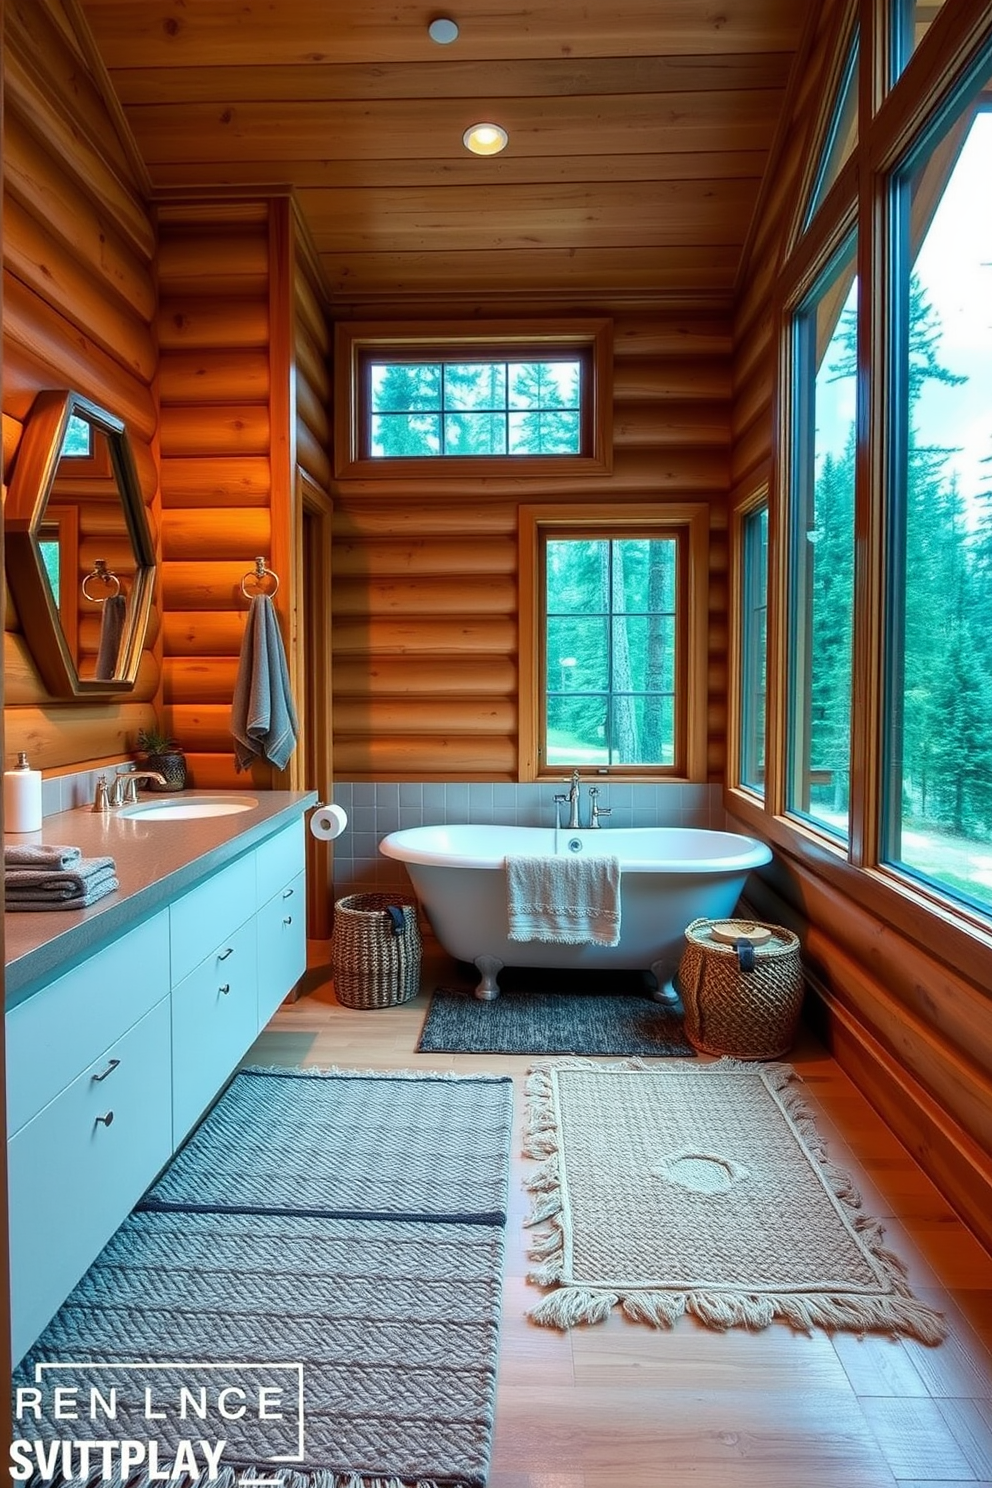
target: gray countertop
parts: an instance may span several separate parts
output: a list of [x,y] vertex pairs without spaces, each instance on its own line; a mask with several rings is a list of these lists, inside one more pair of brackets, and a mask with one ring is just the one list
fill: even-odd
[[[84,857],[109,855],[115,859],[120,889],[86,909],[36,912],[8,911],[5,916],[6,1006],[10,1007],[108,942],[217,869],[256,846],[316,804],[317,793],[284,791],[226,792],[184,791],[184,799],[253,796],[258,804],[237,814],[175,821],[143,821],[140,816],[125,816],[118,810],[95,814],[86,806],[46,817],[39,833],[4,835],[5,844],[22,843],[62,844],[81,848]],[[148,794],[141,799],[153,803],[157,797]]]

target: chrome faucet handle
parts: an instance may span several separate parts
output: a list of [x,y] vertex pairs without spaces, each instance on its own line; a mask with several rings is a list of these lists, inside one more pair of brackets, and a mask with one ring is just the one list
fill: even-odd
[[100,774],[97,779],[93,804],[91,808],[92,812],[107,812],[110,808],[107,780],[105,774]]
[[567,793],[554,794],[553,801],[556,808],[555,814],[556,818],[556,826],[562,826],[560,809],[561,805],[569,803],[569,797]]
[[123,780],[123,804],[137,804],[138,800],[137,785],[137,777],[133,772],[126,775]]

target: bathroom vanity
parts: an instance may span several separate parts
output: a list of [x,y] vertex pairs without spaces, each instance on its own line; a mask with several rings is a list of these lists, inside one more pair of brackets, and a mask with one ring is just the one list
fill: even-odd
[[305,969],[304,811],[316,801],[313,793],[265,792],[238,814],[175,819],[76,810],[49,817],[33,840],[80,845],[85,856],[111,854],[117,863],[121,890],[86,911],[7,914],[6,1035],[12,1339],[12,1358],[19,1361],[96,1256],[199,1119]]

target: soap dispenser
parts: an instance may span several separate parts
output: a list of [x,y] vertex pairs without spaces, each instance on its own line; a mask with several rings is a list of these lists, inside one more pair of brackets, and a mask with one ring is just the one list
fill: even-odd
[[24,752],[19,752],[16,767],[4,773],[4,831],[10,833],[26,833],[41,830],[43,816],[42,803],[42,776],[40,771],[32,769]]

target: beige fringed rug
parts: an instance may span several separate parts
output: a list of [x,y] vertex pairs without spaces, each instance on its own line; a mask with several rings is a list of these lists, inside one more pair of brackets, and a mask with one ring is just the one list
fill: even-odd
[[633,1320],[668,1327],[687,1311],[712,1328],[764,1328],[776,1317],[805,1332],[813,1326],[905,1336],[936,1345],[946,1334],[940,1316],[912,1296],[899,1261],[882,1246],[882,1225],[860,1213],[860,1199],[848,1177],[830,1162],[798,1089],[798,1077],[789,1066],[724,1060],[702,1066],[649,1067],[637,1060],[611,1065],[576,1060],[538,1066],[530,1076],[526,1153],[545,1160],[528,1181],[535,1198],[529,1224],[543,1227],[530,1252],[539,1263],[529,1280],[553,1289],[529,1312],[535,1322],[561,1328],[604,1320],[616,1304]]

